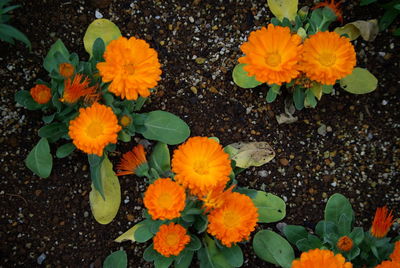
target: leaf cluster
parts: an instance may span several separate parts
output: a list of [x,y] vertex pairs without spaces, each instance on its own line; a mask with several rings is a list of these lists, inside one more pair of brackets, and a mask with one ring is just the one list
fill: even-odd
[[[400,0],[392,0],[394,1],[387,2],[383,4],[380,4],[381,7],[385,9],[385,11],[382,17],[379,21],[379,27],[380,31],[383,31],[387,29],[396,19],[400,14]],[[374,3],[378,3],[379,5],[379,0],[361,0],[360,4],[361,6],[365,6]],[[394,30],[393,35],[398,36],[400,36],[400,28],[396,28],[398,29]]]
[[20,7],[20,5],[18,5],[6,6],[9,4],[10,0],[0,0],[0,40],[7,42],[11,44],[15,44],[15,40],[17,40],[23,42],[30,50],[31,48],[31,43],[25,34],[24,34],[20,31],[14,27],[8,24],[11,19],[12,15],[6,13],[8,13],[13,10]]

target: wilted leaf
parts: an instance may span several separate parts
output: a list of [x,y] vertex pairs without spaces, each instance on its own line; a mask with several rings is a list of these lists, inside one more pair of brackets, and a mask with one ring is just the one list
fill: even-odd
[[366,41],[374,41],[379,31],[379,28],[378,23],[376,19],[373,20],[367,20],[369,21],[360,20],[353,22],[347,24],[342,27],[337,27],[334,31],[341,35],[346,33],[349,37],[351,41],[356,39],[361,35],[362,38]]
[[351,93],[356,94],[365,94],[374,91],[377,87],[378,82],[377,78],[366,69],[358,67],[356,67],[351,74],[345,77],[340,80],[340,86],[345,90]]
[[135,242],[134,235],[135,231],[139,228],[144,224],[143,222],[139,222],[127,231],[114,240],[114,241],[119,243],[130,240],[130,241]]
[[274,15],[281,21],[286,17],[287,18],[293,22],[297,14],[298,6],[298,0],[268,0],[268,4],[269,8]]
[[117,214],[121,201],[121,194],[119,181],[113,170],[112,165],[108,158],[106,156],[102,162],[100,170],[102,186],[103,186],[105,200],[102,196],[95,188],[92,183],[92,189],[89,196],[90,204],[93,215],[97,222],[101,224],[107,224],[111,222]]
[[298,121],[298,117],[290,114],[289,115],[285,113],[280,113],[282,114],[276,115],[276,119],[279,125],[280,124],[290,124],[295,122]]
[[235,84],[242,88],[253,88],[258,86],[262,84],[262,83],[256,80],[254,76],[249,76],[248,73],[242,68],[247,64],[240,64],[236,65],[232,73],[232,77]]
[[92,51],[93,45],[96,39],[99,38],[103,39],[106,46],[113,40],[121,37],[121,33],[118,27],[112,22],[106,19],[96,19],[89,25],[83,38],[85,50],[92,56]]
[[225,150],[229,152],[232,160],[236,161],[236,166],[242,168],[247,168],[251,166],[260,166],[270,161],[275,157],[275,153],[271,146],[266,142],[247,142],[249,143],[242,142],[234,143],[227,146]]
[[322,85],[320,84],[315,84],[312,88],[311,86],[311,90],[314,96],[319,100],[321,99],[322,95]]

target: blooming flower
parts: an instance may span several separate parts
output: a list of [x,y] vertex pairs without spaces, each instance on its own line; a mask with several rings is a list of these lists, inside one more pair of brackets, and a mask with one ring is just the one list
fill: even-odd
[[388,261],[383,261],[383,262],[375,267],[376,268],[400,268],[400,262]]
[[160,226],[159,230],[156,234],[153,239],[154,249],[162,255],[166,257],[170,257],[172,255],[177,256],[185,247],[190,241],[190,237],[187,233],[185,228],[178,224],[172,222],[168,225],[165,224]]
[[335,254],[332,251],[323,249],[312,249],[307,252],[303,252],[300,257],[300,259],[294,260],[292,263],[292,268],[319,268],[323,267],[336,268],[352,268],[352,264],[350,262],[346,262],[345,258],[340,254],[333,255]]
[[150,184],[144,195],[144,204],[147,209],[153,220],[161,219],[162,220],[169,219],[173,219],[181,216],[181,211],[184,210],[186,198],[186,194],[184,188],[169,178],[163,179],[158,179],[152,184]]
[[255,76],[256,80],[264,83],[281,85],[284,82],[289,82],[299,74],[298,68],[299,54],[301,51],[301,37],[296,34],[291,35],[289,27],[274,26],[273,24],[269,24],[268,28],[262,27],[261,30],[253,31],[249,37],[248,42],[244,43],[240,48],[246,55],[237,60],[241,63],[247,64],[243,69],[247,71],[249,76]]
[[75,70],[74,66],[72,64],[68,63],[61,63],[59,66],[59,73],[65,78],[69,78],[74,75]]
[[204,207],[206,212],[209,212],[210,210],[218,208],[222,206],[224,202],[228,195],[232,194],[232,189],[236,186],[234,185],[233,185],[225,191],[224,192],[225,185],[223,185],[212,189],[211,189],[207,195],[201,198],[200,199],[204,202],[203,207]]
[[204,137],[192,137],[183,144],[178,147],[174,152],[172,160],[172,171],[176,174],[174,179],[185,187],[189,189],[192,194],[202,197],[208,194],[212,188],[224,186],[229,179],[229,175],[231,171],[231,167],[228,153],[224,153],[222,146],[215,140]]
[[399,262],[400,264],[400,241],[396,241],[395,244],[394,250],[393,251],[390,256],[389,256],[391,260],[395,262]]
[[85,108],[79,108],[79,116],[69,122],[69,135],[73,141],[74,145],[79,149],[88,154],[95,154],[102,157],[104,147],[105,148],[110,143],[117,143],[117,133],[122,129],[118,124],[118,120],[111,108],[95,102],[91,107]]
[[34,101],[40,104],[45,104],[49,102],[52,96],[51,91],[51,89],[45,85],[41,84],[37,84],[35,87],[31,88],[30,93]]
[[225,246],[230,247],[235,243],[248,239],[250,234],[255,228],[258,218],[258,211],[251,199],[247,195],[234,192],[228,195],[227,195],[221,207],[212,210],[208,216],[209,225],[208,226],[207,232],[211,234],[221,241]]
[[346,236],[341,236],[343,237],[340,237],[337,243],[337,248],[342,251],[346,252],[351,250],[353,247],[353,241],[350,237]]
[[301,70],[311,79],[326,85],[332,85],[336,83],[336,80],[340,79],[352,73],[353,69],[356,64],[356,56],[354,48],[348,37],[342,37],[338,34],[334,32],[318,32],[305,40],[300,62]]
[[150,47],[144,40],[136,39],[134,36],[128,39],[124,37],[121,37],[110,42],[105,51],[104,56],[105,62],[101,62],[96,65],[104,82],[111,82],[108,90],[123,99],[136,100],[139,95],[143,97],[148,97],[150,93],[149,89],[155,87],[160,79],[161,71],[156,51]]
[[145,152],[143,145],[140,144],[136,146],[130,151],[129,151],[123,155],[120,162],[117,166],[117,170],[122,170],[116,174],[118,176],[132,174],[136,174],[136,172],[142,165],[147,164],[147,162]]
[[338,21],[341,21],[339,22],[343,23],[343,18],[341,9],[339,7],[343,0],[341,0],[336,3],[336,0],[326,0],[323,2],[321,2],[316,5],[315,5],[313,9],[316,9],[326,7],[324,6],[329,7],[336,16]]
[[89,87],[90,82],[88,77],[83,78],[83,74],[76,74],[73,80],[70,78],[66,79],[64,83],[64,91],[63,96],[60,100],[60,101],[72,104],[73,103],[77,102],[81,97],[86,96],[95,95],[95,91],[96,87],[95,86]]
[[394,221],[393,220],[393,216],[391,211],[389,214],[387,207],[385,206],[377,209],[375,215],[370,231],[372,235],[373,236],[377,238],[382,238],[386,236],[389,231],[390,228]]

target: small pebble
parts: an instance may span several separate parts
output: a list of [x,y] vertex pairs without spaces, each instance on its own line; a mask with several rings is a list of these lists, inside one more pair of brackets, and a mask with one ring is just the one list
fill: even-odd
[[95,12],[95,17],[98,19],[103,18],[102,12],[101,14],[97,9]]
[[37,262],[40,266],[46,258],[46,256],[43,252],[37,259]]

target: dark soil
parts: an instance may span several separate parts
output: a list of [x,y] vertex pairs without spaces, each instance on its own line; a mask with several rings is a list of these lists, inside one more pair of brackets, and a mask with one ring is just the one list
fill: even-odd
[[[151,267],[142,258],[143,250],[147,245],[128,242],[119,244],[112,241],[141,219],[142,206],[141,195],[146,187],[144,181],[134,176],[121,176],[122,204],[117,216],[111,224],[103,226],[97,223],[91,215],[88,197],[91,185],[86,157],[83,153],[77,152],[65,159],[55,159],[51,177],[43,180],[32,174],[22,162],[38,139],[37,131],[42,125],[40,112],[31,112],[16,106],[13,95],[20,89],[30,89],[38,78],[48,79],[41,62],[52,43],[61,38],[70,51],[77,52],[81,58],[87,58],[82,39],[88,24],[95,19],[95,9],[118,25],[125,36],[135,36],[146,40],[158,51],[163,71],[162,79],[144,110],[162,109],[178,115],[188,123],[194,136],[218,136],[224,145],[240,141],[268,141],[276,151],[276,158],[265,166],[249,169],[237,177],[240,185],[266,190],[287,200],[287,216],[283,222],[313,227],[323,216],[323,208],[330,194],[340,192],[349,198],[355,211],[358,225],[369,229],[376,207],[387,205],[399,218],[400,204],[400,168],[399,41],[390,34],[393,28],[381,33],[374,42],[366,42],[360,39],[355,43],[358,54],[358,66],[367,68],[379,78],[379,88],[373,93],[361,96],[348,94],[338,88],[333,96],[325,95],[316,108],[298,112],[299,121],[289,125],[278,125],[274,116],[283,112],[284,96],[279,96],[277,102],[268,105],[265,100],[266,86],[251,90],[240,89],[232,83],[231,72],[241,54],[239,47],[251,31],[267,24],[271,16],[264,1],[195,0],[191,1],[90,1],[37,0],[21,2],[22,8],[16,10],[11,24],[26,33],[34,46],[31,53],[20,42],[13,46],[0,42],[1,109],[0,150],[1,160],[0,201],[1,205],[0,254],[0,267],[100,267],[107,254],[124,247],[128,255],[130,267]],[[357,1],[346,1],[343,8],[345,22],[380,17],[384,12],[375,6],[360,7]],[[245,267],[271,267],[253,254],[249,243],[243,246],[245,253]],[[118,144],[117,151],[111,158],[115,164],[121,154],[137,143],[133,142],[128,145]],[[316,131],[323,123],[329,131],[323,136]],[[41,253],[47,256],[41,266],[36,262]],[[260,226],[264,228],[275,228],[274,224]],[[205,58],[202,63],[195,58]]]

